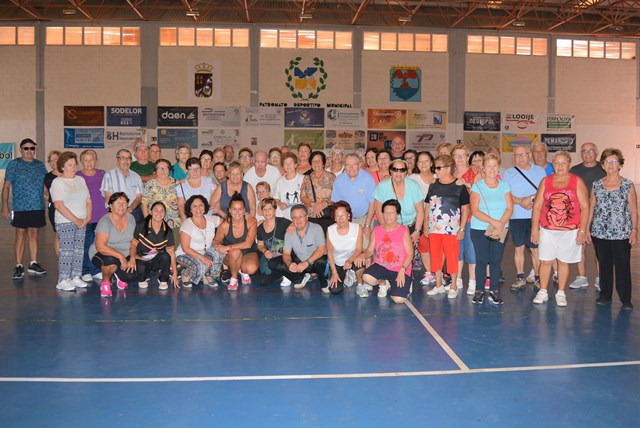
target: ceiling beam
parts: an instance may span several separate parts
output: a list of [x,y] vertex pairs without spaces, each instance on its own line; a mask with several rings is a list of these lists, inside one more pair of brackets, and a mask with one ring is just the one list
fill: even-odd
[[22,10],[27,13],[34,18],[38,20],[43,20],[44,18],[39,16],[39,15],[27,6],[28,1],[24,1],[22,2],[18,0],[10,0],[11,2]]
[[133,10],[142,20],[146,20],[144,16],[142,14],[137,8],[138,4],[142,3],[142,1],[141,1],[136,4],[135,4],[130,0],[126,0],[129,5]]
[[[182,0],[182,5],[186,12],[193,12],[194,10],[192,6],[189,2],[188,0]],[[199,17],[197,16],[192,16],[193,20],[197,22]]]
[[73,0],[69,0],[69,3],[79,11],[88,19],[92,21],[94,20],[94,18],[88,10],[82,5],[85,1]]
[[452,28],[456,26],[475,11],[478,7],[478,3],[475,2],[470,4],[469,5],[466,11],[465,11],[461,14],[450,24],[450,28]]
[[251,22],[250,11],[250,7],[246,0],[236,0],[236,1],[240,6],[243,10],[244,19],[245,19],[247,23]]
[[362,0],[353,18],[352,17],[351,25],[355,25],[361,17],[364,11],[369,5],[372,1],[373,0]]

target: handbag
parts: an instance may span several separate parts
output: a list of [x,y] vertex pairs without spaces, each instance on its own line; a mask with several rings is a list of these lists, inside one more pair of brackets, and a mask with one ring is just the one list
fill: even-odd
[[[320,219],[332,219],[331,212],[331,208],[332,207],[328,206],[323,209],[322,214],[319,218]],[[317,202],[317,198],[314,185],[313,186],[313,181],[311,175],[308,176],[310,182],[314,200],[314,202]]]
[[[509,230],[505,227],[502,228],[502,232],[498,233],[495,232],[495,229],[492,224],[489,224],[484,234],[487,239],[493,241],[503,243],[505,242],[508,231]],[[478,187],[479,192],[487,210],[487,214],[488,216],[490,211],[488,205],[481,190],[479,186]]]

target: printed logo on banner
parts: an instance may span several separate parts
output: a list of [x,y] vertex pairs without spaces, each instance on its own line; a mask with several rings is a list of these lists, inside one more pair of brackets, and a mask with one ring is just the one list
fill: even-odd
[[464,111],[463,131],[491,131],[500,132],[501,116],[500,112],[472,112]]
[[198,107],[158,107],[158,126],[173,127],[198,127]]
[[64,126],[104,126],[104,106],[64,106]]
[[390,70],[390,101],[421,102],[421,82],[422,72],[420,67],[414,66],[393,66]]
[[146,107],[142,106],[107,106],[107,126],[121,126],[142,127],[146,127],[147,121],[147,114]]
[[324,68],[324,61],[317,57],[313,57],[313,67],[309,67],[299,66],[302,61],[302,57],[297,57],[289,61],[289,65],[285,70],[286,80],[285,85],[289,90],[293,98],[307,101],[311,99],[317,99],[319,95],[326,87],[326,82],[329,75]]
[[530,130],[528,131],[534,130],[537,125],[538,119],[538,114],[516,113],[508,113],[504,115],[504,121],[503,126],[505,131]]
[[548,152],[550,153],[564,150],[568,152],[576,152],[577,142],[576,138],[576,134],[541,134],[541,141],[547,145]]
[[74,148],[72,149],[87,148],[100,149],[104,148],[104,128],[64,128],[64,148]]
[[9,163],[13,159],[14,149],[14,143],[0,143],[0,169],[6,169]]
[[194,93],[196,97],[204,98],[208,98],[212,97],[213,93],[213,65],[203,62],[195,66],[194,85]]
[[198,129],[158,129],[158,134],[157,138],[158,144],[161,148],[175,148],[179,145],[188,145],[194,148],[198,147]]
[[285,127],[290,128],[320,128],[324,127],[324,108],[285,108]]

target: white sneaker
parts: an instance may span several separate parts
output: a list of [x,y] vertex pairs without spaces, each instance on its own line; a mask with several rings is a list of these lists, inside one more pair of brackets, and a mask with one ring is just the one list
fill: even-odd
[[356,294],[360,297],[365,298],[369,296],[368,284],[358,284],[356,287]]
[[280,282],[280,287],[285,288],[287,288],[291,286],[291,281],[286,277],[282,277],[281,284]]
[[588,282],[588,278],[585,276],[577,276],[574,281],[570,284],[569,283],[569,288],[574,289],[586,288],[589,284]]
[[446,287],[442,286],[438,287],[435,287],[428,291],[427,294],[427,295],[434,296],[440,294],[442,294],[446,292]]
[[309,273],[306,273],[303,278],[301,282],[294,285],[294,288],[297,289],[303,289],[306,285],[309,280],[310,280],[311,276]]
[[103,277],[101,272],[96,273],[98,274],[93,275],[93,278],[96,280],[102,280]]
[[529,274],[526,278],[526,283],[534,283],[535,281],[535,272],[532,268]]
[[81,280],[88,283],[92,283],[94,279],[92,275],[90,274],[84,274],[83,276],[82,274]]
[[429,286],[435,283],[435,276],[430,272],[426,272],[423,278],[421,279],[420,284],[424,286]]
[[537,293],[533,300],[534,305],[535,304],[541,304],[547,301],[548,301],[548,294],[546,290],[540,289]]
[[463,287],[463,282],[462,278],[458,278],[457,281],[457,287],[458,289],[462,289]]
[[322,293],[325,294],[330,294],[330,290],[329,286],[327,286],[322,288],[321,289]]
[[474,295],[476,290],[476,281],[474,280],[469,280],[468,287],[466,294],[469,295]]
[[373,286],[367,283],[364,283],[363,285],[368,292],[369,292],[373,291]]
[[380,285],[378,293],[377,292],[378,297],[383,298],[387,297],[388,290],[389,290],[391,286],[390,287],[389,281],[386,281],[385,284]]
[[159,282],[159,290],[167,290],[168,288],[168,283],[166,282]]
[[556,304],[559,307],[566,307],[567,305],[567,300],[564,291],[558,291],[555,296]]
[[457,298],[458,294],[458,290],[450,289],[448,292],[448,296],[447,294],[448,299],[453,299]]
[[146,281],[141,281],[143,282],[138,282],[138,287],[142,289],[147,289],[148,287],[148,282]]
[[344,284],[344,287],[349,288],[353,286],[356,282],[356,276],[355,272],[351,269],[350,269],[348,270],[347,270],[343,284]]
[[69,281],[71,284],[77,288],[84,288],[88,287],[89,284],[86,282],[82,280],[78,277],[75,277]]
[[598,275],[595,280],[594,285],[597,291],[601,291],[600,286],[600,279]]
[[56,285],[56,289],[63,291],[74,291],[76,287],[71,283],[71,280],[63,280]]

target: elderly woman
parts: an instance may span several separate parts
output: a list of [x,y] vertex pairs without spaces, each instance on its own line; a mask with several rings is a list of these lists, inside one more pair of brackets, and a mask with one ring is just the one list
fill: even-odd
[[300,190],[302,203],[308,208],[309,221],[320,225],[325,233],[329,225],[333,223],[331,215],[331,195],[336,176],[332,173],[325,170],[326,158],[325,154],[320,151],[316,151],[311,154],[311,164],[312,170],[310,174],[304,176]]
[[271,187],[269,183],[265,181],[260,181],[255,186],[257,202],[256,209],[256,220],[258,221],[259,225],[264,219],[260,202],[267,198],[271,198]]
[[194,157],[189,159],[186,163],[186,165],[188,172],[188,177],[176,186],[178,206],[182,223],[186,218],[184,211],[184,207],[185,201],[195,194],[203,195],[209,202],[217,186],[210,177],[201,175],[202,167],[200,160]]
[[[417,154],[417,163],[418,173],[411,174],[409,178],[413,180],[420,186],[425,200],[431,184],[435,183],[435,172],[434,159],[430,152],[423,151]],[[432,274],[430,259],[430,243],[426,226],[424,229],[425,233],[420,236],[417,248],[424,267],[425,273],[423,278],[420,283],[427,286],[436,284],[436,277]],[[427,221],[427,212],[425,209],[425,225]]]
[[220,223],[220,217],[206,215],[210,208],[207,200],[201,195],[193,195],[185,203],[186,220],[182,224],[180,230],[180,245],[176,252],[178,265],[182,266],[181,281],[182,287],[189,288],[202,282],[214,288],[218,286],[215,280],[219,275],[222,264],[222,257],[213,247],[213,240],[215,236],[216,230]]
[[331,149],[331,162],[329,168],[328,166],[328,171],[333,173],[337,178],[344,170],[344,149],[339,145],[334,145]]
[[602,152],[600,162],[607,175],[594,183],[591,194],[589,225],[587,236],[594,244],[600,265],[600,283],[601,291],[596,303],[602,305],[611,303],[613,290],[614,276],[617,293],[622,303],[622,309],[634,309],[631,302],[632,286],[630,263],[630,255],[631,247],[637,242],[638,236],[637,196],[633,182],[620,175],[620,170],[624,164],[624,158],[620,150],[613,148],[608,148]]
[[362,275],[364,271],[364,265],[359,257],[363,249],[363,229],[359,224],[352,222],[352,213],[350,205],[344,201],[338,201],[332,205],[332,215],[335,222],[327,229],[327,255],[330,272],[327,285],[322,288],[322,292],[326,294],[339,294],[343,292],[345,286],[350,288],[356,280],[358,284],[362,284]]
[[[501,262],[504,250],[507,226],[513,210],[513,201],[509,185],[505,182],[498,179],[500,168],[500,157],[489,154],[483,158],[483,166],[484,178],[472,185],[470,199],[472,216],[471,225],[471,236],[475,250],[477,263],[475,268],[477,277],[483,277],[488,265],[490,269],[490,280],[489,301],[496,305],[504,303],[499,292],[499,285],[501,270]],[[485,289],[477,289],[474,294],[473,303],[480,304],[484,301]]]
[[92,262],[97,268],[101,269],[102,279],[100,290],[102,298],[112,296],[111,283],[112,276],[116,279],[117,288],[123,290],[127,288],[128,283],[135,280],[136,261],[128,257],[131,251],[133,236],[136,224],[135,219],[127,210],[130,198],[123,192],[114,192],[108,200],[108,212],[97,224],[95,241],[88,252]]
[[174,239],[172,230],[164,219],[166,212],[163,202],[157,201],[150,206],[150,213],[143,221],[137,224],[134,234],[131,258],[136,260],[137,279],[139,288],[144,289],[148,288],[148,283],[146,279],[152,272],[159,272],[159,290],[167,290],[169,279],[177,289],[178,285],[177,270]]
[[379,285],[378,297],[385,298],[390,291],[392,300],[396,303],[404,303],[411,290],[412,282],[411,275],[413,255],[413,246],[408,228],[398,223],[399,217],[402,213],[402,207],[396,199],[389,199],[382,204],[381,225],[375,227],[371,236],[368,248],[355,261],[357,266],[362,266],[368,258],[373,257],[373,264],[364,271],[363,280],[366,284],[356,286],[356,293],[361,297],[368,297],[368,286]]
[[283,176],[284,172],[281,162],[281,158],[282,154],[279,148],[275,147],[269,150],[268,155],[269,159],[268,164],[278,168],[278,169]]
[[191,146],[182,144],[177,146],[175,153],[177,162],[173,165],[171,169],[170,176],[178,181],[178,182],[184,180],[188,175],[186,164],[187,160],[192,157]]
[[408,170],[406,162],[400,159],[393,160],[390,170],[392,175],[390,180],[383,181],[374,189],[374,206],[378,219],[382,219],[382,204],[389,199],[394,199],[398,201],[402,207],[402,211],[399,215],[399,222],[409,228],[411,236],[413,242],[417,242],[422,232],[424,217],[424,197],[419,185],[407,176]]
[[213,168],[213,172],[214,178],[216,182],[218,185],[227,180],[227,167],[225,163],[223,162],[218,162],[214,164]]
[[[51,186],[54,180],[61,174],[58,170],[57,165],[57,161],[61,153],[59,150],[53,150],[48,153],[47,160],[51,170],[46,174],[44,179],[45,193],[45,198],[48,199],[47,209],[49,222],[55,234],[56,231],[55,218],[55,209],[50,193]],[[57,233],[54,236],[54,249],[57,256],[59,253],[59,243]]]
[[408,166],[409,170],[409,174],[413,174],[418,173],[417,162],[417,155],[418,155],[416,151],[412,149],[407,149],[403,154],[402,158],[404,159]]
[[261,273],[266,277],[260,282],[267,283],[276,279],[272,275],[272,269],[274,269],[282,263],[282,254],[284,246],[284,239],[287,229],[292,222],[286,218],[276,217],[277,204],[275,200],[271,198],[266,198],[260,201],[259,206],[264,218],[263,223],[258,226],[256,236],[258,249],[261,254],[260,267]]
[[304,176],[297,173],[297,156],[292,153],[288,152],[282,155],[282,167],[286,173],[276,181],[273,196],[278,205],[277,215],[291,220],[290,213],[291,207],[301,203],[300,194]]
[[223,218],[227,217],[232,195],[238,193],[243,197],[250,216],[255,218],[256,212],[256,200],[255,193],[251,185],[243,180],[243,173],[242,166],[237,162],[232,162],[228,168],[228,179],[220,184],[215,190],[211,199],[211,204],[214,214]]
[[213,151],[213,163],[214,165],[218,163],[225,163],[225,159],[226,157],[224,149],[221,147],[216,147]]
[[221,224],[217,231],[213,242],[216,250],[223,258],[223,263],[229,267],[230,275],[228,290],[234,291],[238,289],[238,274],[240,274],[242,284],[248,284],[252,281],[250,276],[258,271],[260,263],[256,245],[257,221],[252,217],[247,218],[245,202],[241,195],[236,193],[232,196],[226,221]]
[[385,179],[390,177],[389,169],[391,162],[391,152],[386,149],[382,149],[376,154],[376,159],[378,170],[372,173],[373,178],[376,185]]
[[85,232],[85,227],[91,218],[91,200],[89,191],[83,178],[76,175],[77,163],[77,157],[75,153],[66,150],[57,158],[57,168],[60,174],[51,184],[50,197],[56,209],[55,215],[56,231],[59,240],[58,279],[57,290],[72,291],[77,288],[87,287],[87,283],[80,279],[82,267]]
[[377,158],[378,148],[368,148],[365,153],[365,166],[364,170],[371,174],[373,176],[379,170],[377,162]]
[[149,181],[144,188],[142,200],[142,210],[145,217],[150,213],[149,208],[152,204],[159,201],[164,203],[166,209],[165,220],[169,226],[174,230],[178,230],[181,223],[180,214],[178,208],[178,203],[176,187],[177,183],[175,179],[170,176],[171,163],[165,159],[160,159],[155,162],[156,178]]
[[534,298],[533,303],[540,304],[548,300],[548,285],[551,268],[554,260],[558,261],[558,291],[555,297],[557,306],[562,307],[568,306],[565,291],[569,274],[569,264],[580,262],[582,255],[582,246],[585,242],[589,216],[589,198],[587,189],[582,179],[575,175],[569,173],[571,158],[569,153],[565,151],[559,151],[554,154],[553,163],[554,174],[547,176],[539,185],[532,211],[532,223],[531,242],[538,245],[538,255],[541,264],[539,270],[541,288]]
[[84,179],[90,194],[92,211],[91,212],[91,220],[85,227],[85,236],[82,275],[81,279],[86,282],[90,282],[94,279],[101,279],[101,271],[95,267],[88,256],[89,250],[95,239],[95,231],[98,221],[107,213],[105,200],[103,194],[100,190],[105,171],[101,169],[96,168],[98,157],[95,150],[89,149],[80,153],[80,162],[83,168],[76,174]]
[[203,177],[208,177],[212,179],[217,183],[215,176],[213,172],[213,152],[207,149],[205,149],[200,152],[199,159],[201,163],[201,173]]

